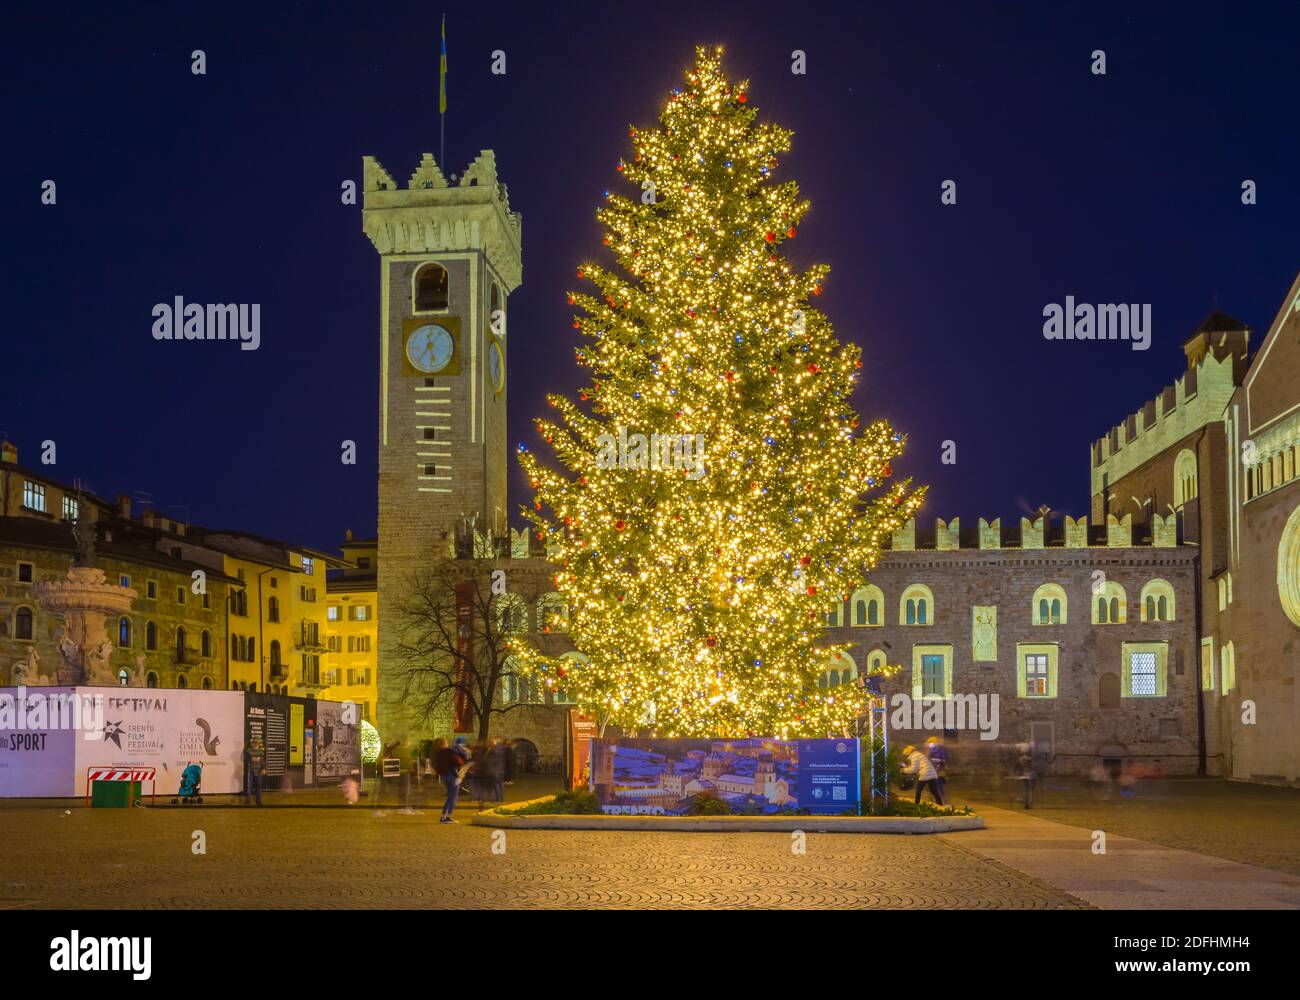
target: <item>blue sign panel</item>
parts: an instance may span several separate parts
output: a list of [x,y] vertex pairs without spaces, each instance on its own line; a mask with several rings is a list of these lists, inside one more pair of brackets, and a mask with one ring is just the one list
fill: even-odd
[[815,814],[838,814],[850,809],[855,811],[860,800],[860,759],[857,739],[807,739],[798,742],[798,801],[800,806]]

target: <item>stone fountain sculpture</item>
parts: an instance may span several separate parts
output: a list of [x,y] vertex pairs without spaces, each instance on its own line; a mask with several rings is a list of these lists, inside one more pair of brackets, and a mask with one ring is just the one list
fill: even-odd
[[77,549],[65,579],[34,583],[29,592],[44,612],[62,615],[64,622],[58,642],[60,660],[55,681],[61,685],[117,686],[118,682],[112,671],[110,659],[114,646],[109,631],[109,622],[116,622],[119,616],[129,611],[137,594],[136,590],[108,582],[104,571],[96,566],[94,546],[95,535],[93,523],[87,519],[77,518],[72,526]]

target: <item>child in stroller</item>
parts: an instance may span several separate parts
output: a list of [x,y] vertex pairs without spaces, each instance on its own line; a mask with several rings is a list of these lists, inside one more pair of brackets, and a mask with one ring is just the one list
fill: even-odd
[[178,796],[172,800],[172,804],[192,804],[202,804],[201,787],[202,764],[191,761],[182,772]]

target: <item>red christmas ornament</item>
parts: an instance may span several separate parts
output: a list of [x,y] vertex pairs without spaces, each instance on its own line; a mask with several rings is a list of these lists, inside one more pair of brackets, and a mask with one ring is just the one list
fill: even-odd
[[577,277],[580,279],[584,278],[584,271],[582,268],[578,268],[576,272]]
[[624,164],[621,162],[616,165],[616,170],[619,172],[623,172],[625,168]]
[[818,373],[820,369],[818,365],[814,363],[810,363],[807,367],[808,373],[814,374]]
[[737,96],[737,100],[742,104],[747,102],[747,94],[744,92],[740,92]]
[[888,477],[892,475],[892,469],[890,464],[886,463],[881,471],[883,476]]
[[563,667],[557,667],[557,673],[558,677],[562,679],[567,677],[567,670]]
[[725,379],[730,382],[734,380],[735,376],[734,371],[728,370],[725,375]]
[[775,241],[776,235],[773,231],[769,231],[765,234],[765,238],[767,242],[772,243]]
[[718,644],[718,640],[716,636],[711,635],[706,638],[705,643],[710,648],[715,648]]
[[816,595],[817,591],[815,586],[809,586],[807,589],[807,593],[811,596]]
[[800,562],[801,566],[806,567],[810,566],[811,562],[811,556],[806,554],[800,558]]
[[791,226],[788,232],[788,238],[794,238],[797,232],[795,227]]
[[818,295],[822,294],[822,286],[819,284],[813,287],[812,291],[814,295]]
[[621,519],[615,521],[614,525],[616,530],[621,532],[625,529],[626,525],[625,521]]

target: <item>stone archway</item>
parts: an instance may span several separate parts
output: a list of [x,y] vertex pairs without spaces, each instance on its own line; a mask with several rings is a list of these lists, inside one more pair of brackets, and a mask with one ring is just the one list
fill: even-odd
[[1279,599],[1284,611],[1293,624],[1300,628],[1300,505],[1291,514],[1281,534],[1279,542],[1277,561],[1277,584]]

